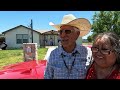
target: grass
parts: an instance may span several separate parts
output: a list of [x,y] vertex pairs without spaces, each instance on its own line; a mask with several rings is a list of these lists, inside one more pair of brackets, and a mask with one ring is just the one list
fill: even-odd
[[[23,62],[24,60],[23,54],[23,50],[0,50],[0,69],[2,69],[2,67],[12,64],[19,63],[19,62]],[[44,57],[47,51],[47,48],[39,48],[38,51],[38,60],[40,60],[44,59]]]
[[92,43],[81,43],[84,45],[92,45]]

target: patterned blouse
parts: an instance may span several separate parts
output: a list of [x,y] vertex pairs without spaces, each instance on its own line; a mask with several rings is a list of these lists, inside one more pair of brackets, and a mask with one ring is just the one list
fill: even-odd
[[[115,70],[113,70],[111,74],[105,78],[103,79],[120,79],[120,66],[118,65]],[[87,72],[86,79],[97,79],[97,77],[94,66],[94,63],[93,63],[90,68],[89,68]]]

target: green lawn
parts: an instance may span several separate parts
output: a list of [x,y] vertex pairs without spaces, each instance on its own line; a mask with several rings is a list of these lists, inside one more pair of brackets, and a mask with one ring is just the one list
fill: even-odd
[[81,43],[84,45],[92,45],[92,43]]
[[[14,64],[19,62],[23,62],[24,60],[23,54],[23,50],[0,50],[0,69],[2,69],[2,67],[7,65]],[[44,57],[47,51],[47,48],[39,48],[38,51],[38,60],[44,59]]]

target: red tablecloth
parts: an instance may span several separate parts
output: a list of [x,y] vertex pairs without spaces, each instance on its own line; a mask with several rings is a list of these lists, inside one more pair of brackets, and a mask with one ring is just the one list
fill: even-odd
[[46,62],[46,60],[39,60],[38,64],[37,62],[36,64],[36,60],[31,60],[33,61],[23,62],[7,66],[5,66],[3,70],[0,71],[0,79],[43,79],[44,77],[44,73],[46,65],[47,60]]

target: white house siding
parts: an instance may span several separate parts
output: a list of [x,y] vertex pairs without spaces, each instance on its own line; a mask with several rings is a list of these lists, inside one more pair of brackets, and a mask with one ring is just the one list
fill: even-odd
[[[54,35],[48,35],[47,38],[47,44],[49,47],[50,43],[50,38],[52,38],[53,39],[53,43],[54,43]],[[53,45],[54,45],[55,44],[53,44]]]
[[58,46],[58,35],[55,35],[55,45]]
[[[19,27],[17,28],[16,28],[13,30],[6,32],[5,36],[6,38],[6,43],[8,44],[8,48],[17,48],[22,47],[23,44],[16,44],[16,34],[28,34],[29,35],[29,39],[28,39],[31,44],[31,38],[32,40],[31,35],[31,30],[23,27]],[[39,37],[39,34],[37,32],[33,32],[34,35],[33,36],[35,41],[33,42],[38,43],[39,46],[39,39],[38,41]]]
[[37,43],[37,46],[40,47],[40,39],[39,41],[40,37],[40,34],[36,32],[33,32],[33,43]]
[[40,43],[40,46],[44,46],[44,35],[40,35],[39,39]]
[[50,34],[52,35],[47,35],[46,37],[47,41],[46,45],[49,46],[50,44],[50,38],[54,39],[53,40],[53,45],[56,46],[58,45],[58,35]]
[[[45,35],[44,34],[40,36],[40,44],[41,46],[49,46],[50,45],[50,38],[52,38],[53,39],[54,46],[57,46],[58,45],[58,35],[52,34],[50,35],[50,34],[45,34]],[[44,41],[44,38],[46,39],[46,41]],[[46,42],[47,41],[47,42]]]

